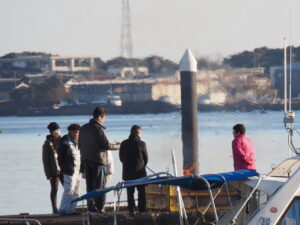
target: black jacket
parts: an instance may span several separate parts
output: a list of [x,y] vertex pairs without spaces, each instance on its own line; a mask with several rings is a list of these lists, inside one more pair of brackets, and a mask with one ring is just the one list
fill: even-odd
[[74,171],[75,164],[74,161],[75,160],[72,154],[72,151],[70,146],[69,143],[68,135],[66,135],[62,137],[59,143],[57,151],[58,153],[58,162],[61,169],[62,174],[65,174],[71,176],[73,175]]
[[119,145],[110,144],[106,137],[106,136],[103,130],[105,127],[103,126],[95,120],[91,119],[88,123],[82,126],[80,130],[79,144],[81,153],[82,160],[86,162],[92,162],[96,163],[100,165],[107,165],[108,161],[107,160],[107,153],[106,151],[110,149],[113,150],[119,149]]
[[57,147],[51,135],[47,135],[46,139],[43,145],[43,150],[42,155],[44,170],[45,174],[47,178],[48,179],[59,176],[60,175],[60,171],[57,160]]
[[148,156],[145,142],[141,141],[139,136],[134,135],[130,135],[128,139],[124,140],[121,144],[119,155],[120,161],[122,162],[123,166],[123,170],[122,179],[125,180],[130,180],[137,179],[143,177],[147,175],[146,170],[145,168],[148,162]]

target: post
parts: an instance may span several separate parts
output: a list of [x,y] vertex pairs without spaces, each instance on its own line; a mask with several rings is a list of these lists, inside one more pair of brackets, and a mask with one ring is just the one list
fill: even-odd
[[187,49],[184,54],[180,62],[180,72],[181,94],[181,103],[182,125],[182,131],[183,153],[183,171],[185,176],[199,173],[199,168],[198,139],[198,120],[197,99],[196,80],[197,66],[197,62],[190,49]]
[[284,111],[286,117],[287,115],[287,55],[286,44],[286,40],[284,37]]

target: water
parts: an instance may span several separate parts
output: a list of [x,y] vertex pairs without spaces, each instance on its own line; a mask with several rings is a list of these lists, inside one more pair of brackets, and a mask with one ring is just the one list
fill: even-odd
[[[42,157],[42,145],[48,132],[46,128],[49,122],[55,121],[60,124],[64,135],[67,127],[71,123],[83,124],[90,120],[90,116],[57,116],[55,117],[0,117],[0,128],[3,132],[0,136],[0,215],[15,214],[24,212],[35,213],[50,213],[51,209],[49,195],[50,185],[43,172]],[[245,123],[247,130],[247,136],[251,138],[255,146],[258,172],[265,173],[270,171],[272,164],[276,164],[285,158],[288,154],[287,135],[282,123],[283,112],[268,112],[264,113],[258,112],[243,113],[227,112],[210,112],[206,113],[199,113],[199,140],[200,170],[202,174],[209,173],[232,171],[233,167],[231,151],[232,131],[232,126],[237,123]],[[143,139],[147,144],[149,159],[149,167],[156,172],[168,170],[172,173],[171,149],[175,150],[179,168],[182,168],[181,117],[179,113],[172,113],[168,114],[124,115],[109,115],[104,125],[107,127],[106,133],[110,142],[125,140],[128,136],[130,128],[134,123],[143,127]],[[121,178],[121,165],[118,159],[118,152],[114,152],[115,173],[108,185],[115,185]],[[59,186],[58,203],[60,202],[63,187]],[[81,194],[85,193],[85,179],[81,185]],[[110,193],[107,201],[112,201],[113,197]],[[295,127],[299,127],[299,123],[296,119]],[[125,199],[125,193],[122,198]]]

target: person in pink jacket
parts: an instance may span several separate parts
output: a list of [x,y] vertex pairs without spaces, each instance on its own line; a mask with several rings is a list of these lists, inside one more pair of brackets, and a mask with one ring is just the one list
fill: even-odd
[[256,166],[255,159],[253,144],[251,140],[245,136],[246,130],[244,125],[242,124],[236,124],[233,128],[233,133],[234,139],[232,142],[232,151],[234,163],[234,170],[248,169],[255,170],[256,170]]

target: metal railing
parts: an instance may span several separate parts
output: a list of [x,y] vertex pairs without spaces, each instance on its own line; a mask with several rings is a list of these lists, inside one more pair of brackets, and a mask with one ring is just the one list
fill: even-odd
[[25,225],[30,225],[29,221],[30,222],[33,222],[39,225],[42,225],[39,221],[35,219],[23,218],[24,219],[18,218],[0,218],[0,221],[15,222],[23,222],[27,224]]

